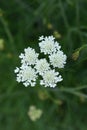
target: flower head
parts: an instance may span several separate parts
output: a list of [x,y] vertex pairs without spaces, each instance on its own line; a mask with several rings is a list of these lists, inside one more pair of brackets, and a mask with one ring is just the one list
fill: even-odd
[[50,62],[52,66],[53,64],[54,69],[56,67],[60,68],[64,68],[65,63],[66,65],[66,60],[67,58],[65,54],[64,55],[62,51],[57,51],[57,53],[53,53],[53,54],[49,56]]
[[49,64],[46,60],[45,58],[43,59],[41,59],[37,61],[35,67],[37,71],[40,75],[43,75],[44,72],[50,69]]
[[[45,54],[49,54],[44,58],[40,59],[38,58],[39,54],[35,52],[35,50],[29,47],[26,49],[24,49],[24,53],[20,53],[22,54],[19,56],[21,60],[21,67],[16,67],[15,71],[13,72],[15,72],[17,76],[17,80],[18,82],[22,82],[25,87],[30,86],[28,85],[33,86],[35,86],[37,77],[40,76],[40,79],[42,76],[42,80],[40,80],[40,85],[44,85],[46,87],[54,87],[52,88],[56,87],[57,83],[63,80],[62,76],[58,74],[60,73],[55,71],[55,67],[62,68],[64,68],[64,66],[66,63],[67,56],[63,53],[64,52],[60,50],[61,47],[57,41],[54,40],[56,39],[52,36],[50,36],[46,37],[42,36],[40,37],[39,38],[39,43],[40,51],[44,53]],[[48,62],[47,60],[48,58]],[[54,71],[53,69],[54,67]]]
[[[60,49],[59,43],[55,42],[54,39],[56,39],[52,36],[50,36],[46,37],[40,38],[41,42],[40,40],[39,45],[41,52],[43,52],[45,54],[53,54],[51,53],[55,52]],[[42,39],[42,40],[41,41],[41,39]]]
[[15,71],[16,74],[17,72],[17,81],[19,82],[23,82],[24,86],[26,86],[27,88],[28,85],[35,86],[36,82],[35,83],[37,76],[37,75],[36,71],[32,68],[31,67],[31,66],[22,65],[20,68],[16,68]]
[[56,83],[62,81],[63,80],[61,76],[60,74],[59,76],[59,72],[55,72],[55,70],[48,70],[50,71],[46,71],[43,75],[42,78],[43,76],[43,80],[40,81],[40,84],[45,86],[46,87],[54,87],[52,88],[56,87]]
[[35,121],[40,118],[42,114],[42,110],[40,109],[38,109],[34,106],[30,106],[28,113],[28,115],[32,121]]
[[35,50],[29,47],[23,51],[26,53],[23,54],[22,52],[20,56],[19,56],[21,59],[21,63],[27,64],[30,65],[34,65],[36,62],[38,58],[38,55],[35,51]]
[[44,36],[43,35],[39,37],[39,41],[40,41],[44,40]]

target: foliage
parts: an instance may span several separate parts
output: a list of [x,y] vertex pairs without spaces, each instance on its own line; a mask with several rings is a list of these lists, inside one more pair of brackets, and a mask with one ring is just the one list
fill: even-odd
[[[0,57],[0,130],[19,130],[17,129],[26,130],[45,130],[43,129],[50,130],[87,130],[87,42],[87,0],[43,0],[45,1],[37,0],[7,0],[9,1],[4,0],[0,0],[0,40]],[[49,88],[42,88],[38,85],[34,88],[29,87],[25,88],[22,84],[19,85],[15,80],[14,70],[15,66],[19,65],[19,61],[18,56],[26,47],[30,46],[34,48],[38,51],[39,50],[38,45],[38,41],[37,40],[39,36],[44,35],[54,35],[60,43],[65,53],[68,57],[66,67],[62,70],[60,70],[62,74],[64,79],[62,83],[59,83],[59,86],[54,89]],[[33,105],[41,109],[43,112],[42,116],[38,120],[34,122],[30,120],[27,113],[28,113],[29,106]]]

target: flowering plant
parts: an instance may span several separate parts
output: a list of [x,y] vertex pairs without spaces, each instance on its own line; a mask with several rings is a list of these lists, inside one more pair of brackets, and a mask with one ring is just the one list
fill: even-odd
[[19,57],[21,60],[21,65],[20,67],[16,67],[15,72],[17,75],[17,80],[18,82],[22,82],[25,87],[30,86],[28,85],[35,86],[36,82],[36,80],[39,76],[41,77],[40,84],[41,85],[45,86],[46,87],[54,87],[52,88],[56,87],[57,83],[63,80],[62,76],[58,73],[60,72],[56,72],[55,68],[64,68],[64,66],[66,63],[67,56],[65,55],[61,49],[61,47],[57,41],[54,40],[56,39],[52,36],[50,36],[46,37],[43,36],[39,37],[39,42],[40,52],[43,53],[49,57],[47,59],[45,58],[40,59],[39,56],[41,54],[36,53],[35,50],[29,47],[26,49],[24,49],[24,53],[21,53]]

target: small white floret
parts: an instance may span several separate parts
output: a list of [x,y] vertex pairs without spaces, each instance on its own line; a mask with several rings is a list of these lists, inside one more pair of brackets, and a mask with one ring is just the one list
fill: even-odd
[[61,48],[59,45],[60,44],[54,41],[55,38],[52,36],[47,36],[49,37],[45,37],[41,42],[40,40],[39,45],[41,52],[43,52],[45,54],[53,54],[51,53],[55,52]]
[[15,68],[14,72],[17,73],[19,72],[19,68],[17,66],[16,69]]
[[49,64],[45,58],[43,59],[41,59],[37,61],[35,67],[37,72],[41,75],[43,75],[44,72],[50,69]]
[[66,63],[67,56],[61,51],[57,51],[57,53],[53,53],[53,54],[49,56],[50,62],[52,66],[53,64],[54,69],[56,67],[60,68],[64,68],[64,66]]
[[42,78],[44,79],[40,81],[40,84],[45,86],[46,87],[52,87],[52,88],[56,87],[56,84],[61,81],[63,80],[61,76],[61,74],[60,76],[58,72],[55,72],[55,70],[48,70],[50,71],[46,71],[43,75]]
[[24,55],[22,52],[21,55],[19,57],[21,58],[21,62],[22,64],[33,65],[35,64],[38,58],[38,56],[39,54],[35,52],[35,50],[29,47],[26,49],[24,49]]
[[30,66],[25,65],[25,68],[24,66],[23,64],[22,68],[21,66],[17,74],[17,80],[18,82],[22,82],[25,87],[29,86],[30,84],[32,87],[35,86],[36,82],[37,74],[35,70],[35,69]]

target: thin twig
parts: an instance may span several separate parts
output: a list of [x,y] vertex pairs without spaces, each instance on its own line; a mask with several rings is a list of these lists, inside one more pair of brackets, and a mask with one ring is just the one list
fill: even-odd
[[69,29],[69,25],[65,12],[63,5],[61,0],[59,0],[59,6],[61,11],[62,17],[63,17],[66,28]]

